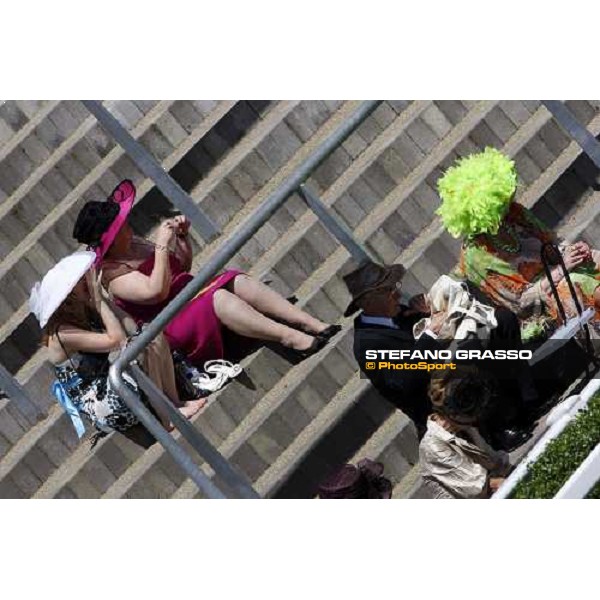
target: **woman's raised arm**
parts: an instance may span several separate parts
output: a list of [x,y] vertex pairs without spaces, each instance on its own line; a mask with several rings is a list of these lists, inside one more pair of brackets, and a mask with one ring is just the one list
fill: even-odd
[[109,291],[114,295],[124,300],[141,304],[154,304],[164,301],[169,295],[171,283],[171,274],[169,262],[169,245],[175,234],[174,224],[169,220],[160,225],[156,238],[154,267],[149,277],[137,271],[127,273],[114,278],[109,285]]

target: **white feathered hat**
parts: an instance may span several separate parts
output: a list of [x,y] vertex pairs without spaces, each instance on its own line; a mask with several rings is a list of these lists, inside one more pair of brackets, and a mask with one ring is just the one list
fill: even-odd
[[96,258],[95,252],[90,251],[77,251],[58,262],[44,277],[41,282],[36,282],[31,291],[29,301],[30,310],[36,317],[42,328],[46,325],[49,319],[62,303],[93,264]]

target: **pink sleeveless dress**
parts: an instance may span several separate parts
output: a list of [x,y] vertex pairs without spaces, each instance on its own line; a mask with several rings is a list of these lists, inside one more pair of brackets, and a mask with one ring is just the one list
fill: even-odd
[[[226,345],[237,345],[236,337],[240,344],[244,344],[247,339],[236,335],[221,324],[215,313],[213,305],[213,294],[243,272],[236,270],[228,270],[212,279],[179,313],[169,324],[164,331],[171,347],[184,353],[192,363],[201,368],[205,361],[226,358]],[[194,277],[183,270],[180,261],[170,253],[170,264],[172,279],[168,298],[163,302],[151,305],[138,304],[115,297],[116,303],[134,318],[138,324],[146,323],[152,320]],[[154,266],[154,254],[136,269],[141,273],[150,277]]]

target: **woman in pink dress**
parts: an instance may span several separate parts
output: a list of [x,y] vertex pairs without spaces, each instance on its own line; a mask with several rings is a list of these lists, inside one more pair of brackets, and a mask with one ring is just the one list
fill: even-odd
[[[337,325],[327,325],[291,304],[272,289],[236,270],[228,270],[218,275],[208,283],[166,327],[165,334],[172,348],[183,351],[190,361],[200,367],[208,360],[227,358],[229,352],[249,338],[277,342],[290,349],[299,360],[319,351],[341,328]],[[106,202],[87,202],[79,213],[73,234],[76,239],[94,249],[103,272],[103,282],[120,306],[140,324],[151,321],[194,277],[188,272],[192,264],[192,253],[188,237],[189,223],[185,217],[178,216],[161,223],[153,243],[135,237],[126,221],[136,195],[132,181],[126,180],[119,184]]]

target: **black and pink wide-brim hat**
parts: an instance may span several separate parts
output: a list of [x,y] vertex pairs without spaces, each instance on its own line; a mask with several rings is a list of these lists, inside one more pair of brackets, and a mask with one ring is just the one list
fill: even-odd
[[106,202],[98,202],[94,201],[88,202],[83,206],[77,218],[72,235],[80,242],[87,245],[96,255],[95,267],[99,266],[128,217],[136,197],[136,188],[131,180],[124,180],[116,187],[108,198]]
[[369,459],[363,459],[355,465],[345,464],[337,471],[329,475],[318,487],[319,499],[390,499],[392,494],[392,484],[383,474],[383,464]]

